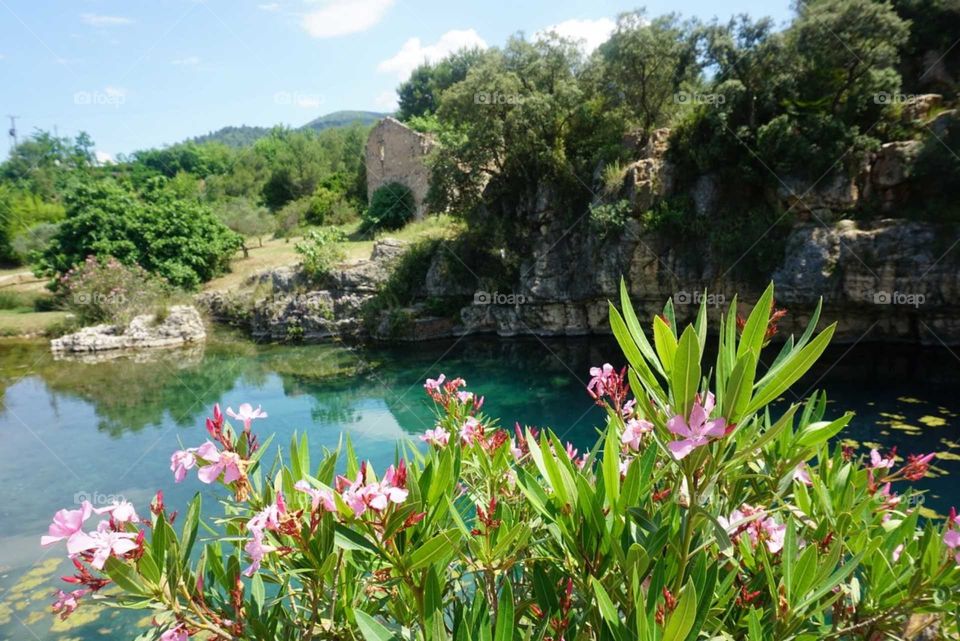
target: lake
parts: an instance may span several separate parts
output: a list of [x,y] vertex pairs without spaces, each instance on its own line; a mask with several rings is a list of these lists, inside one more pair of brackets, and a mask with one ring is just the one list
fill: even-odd
[[[262,439],[275,432],[274,445],[287,443],[294,431],[308,431],[314,452],[337,446],[342,434],[349,434],[360,456],[371,460],[378,469],[392,458],[398,443],[433,426],[433,409],[422,390],[423,379],[440,374],[465,377],[471,390],[486,396],[485,411],[506,426],[520,423],[550,427],[580,448],[592,446],[602,415],[584,391],[589,366],[607,361],[620,366],[624,361],[612,339],[472,338],[366,349],[332,345],[297,346],[257,345],[219,330],[204,347],[94,362],[53,359],[45,342],[0,342],[0,639],[132,639],[130,624],[150,622],[140,613],[115,614],[83,606],[65,623],[53,618],[48,608],[59,575],[69,572],[62,547],[39,548],[39,540],[55,511],[85,499],[102,503],[117,495],[133,502],[143,515],[156,489],[164,488],[169,509],[181,509],[198,489],[213,499],[217,494],[193,479],[174,486],[168,456],[180,444],[197,445],[207,436],[202,424],[214,402],[236,408],[242,401],[263,406],[270,418],[253,423]],[[949,350],[909,346],[863,344],[830,348],[815,371],[794,387],[799,397],[815,387],[829,390],[831,416],[851,408],[858,414],[843,438],[863,448],[898,445],[902,454],[939,450],[934,476],[921,482],[929,492],[925,508],[944,512],[960,495],[945,475],[960,472],[960,360]]]

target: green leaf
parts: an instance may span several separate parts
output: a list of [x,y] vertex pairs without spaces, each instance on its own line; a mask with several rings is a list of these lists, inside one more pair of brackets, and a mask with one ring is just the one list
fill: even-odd
[[804,348],[793,353],[783,364],[778,372],[764,387],[760,388],[745,411],[746,415],[761,408],[773,401],[808,371],[819,358],[829,343],[836,328],[836,323],[829,326]]
[[671,376],[672,390],[674,401],[674,406],[680,415],[688,416],[699,386],[701,376],[700,353],[698,336],[692,326],[688,326],[681,335],[675,355]]
[[394,639],[394,634],[388,629],[367,613],[360,610],[355,610],[354,612],[358,628],[366,641],[389,641]]
[[820,421],[811,423],[800,430],[796,436],[796,445],[800,447],[817,447],[826,442],[845,428],[854,415],[851,411],[841,417],[833,421]]
[[124,562],[115,557],[109,557],[104,566],[104,570],[108,577],[121,589],[130,594],[138,596],[144,596],[148,594],[148,591],[135,571],[135,570]]
[[620,621],[619,615],[616,607],[602,585],[595,577],[591,576],[590,579],[597,601],[599,610],[601,615],[611,629],[615,630],[619,627]]
[[660,383],[649,367],[648,361],[660,369],[660,364],[655,354],[645,358],[645,356],[638,347],[615,307],[610,303],[609,316],[612,331],[627,360],[633,369],[642,380],[645,388],[651,393],[663,399],[664,393]]
[[738,359],[749,351],[759,354],[762,349],[771,311],[774,293],[774,286],[771,282],[752,310],[744,326],[740,339],[736,355]]
[[671,614],[665,625],[662,641],[684,641],[694,625],[697,609],[697,597],[696,590],[692,582],[688,580],[686,586],[679,596],[677,607]]
[[202,504],[201,494],[197,492],[188,507],[181,536],[181,558],[185,563],[189,558],[191,553],[196,539]]
[[503,585],[498,603],[497,616],[495,627],[494,641],[512,641],[515,628],[514,611],[514,601],[512,587],[509,579],[504,579]]
[[742,357],[738,358],[728,380],[722,398],[722,409],[721,414],[730,423],[738,423],[744,410],[750,401],[752,393],[757,363],[756,353],[748,350]]
[[265,589],[263,581],[259,573],[255,573],[251,581],[251,596],[257,612],[262,612],[265,598]]
[[665,372],[669,374],[673,367],[674,357],[677,350],[677,340],[672,330],[660,316],[655,316],[653,323],[654,342],[656,346],[656,350]]
[[658,371],[660,375],[666,377],[653,348],[650,344],[635,313],[634,309],[629,297],[624,279],[621,277],[620,288],[620,293],[621,307],[623,311],[623,319],[639,350],[648,362]]
[[460,539],[458,529],[451,529],[440,533],[425,542],[410,554],[409,570],[413,571],[425,568],[434,562],[454,552],[455,550],[455,545]]

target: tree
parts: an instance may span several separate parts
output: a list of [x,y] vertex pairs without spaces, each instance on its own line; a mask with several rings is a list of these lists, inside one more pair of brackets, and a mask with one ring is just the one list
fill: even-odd
[[675,14],[662,16],[649,21],[642,10],[620,15],[614,32],[608,41],[600,46],[599,55],[602,62],[601,89],[612,108],[624,110],[633,123],[646,131],[668,124],[670,116],[678,109],[677,95],[684,84],[694,79],[698,72],[693,25],[682,25]]
[[[218,217],[228,228],[244,237],[256,237],[261,248],[262,246],[262,236],[272,232],[276,227],[276,221],[273,215],[266,208],[256,205],[245,198],[240,197],[219,204],[217,211]],[[244,257],[248,257],[248,248],[245,241],[242,246]]]
[[402,83],[398,89],[398,105],[397,117],[404,121],[417,117],[423,117],[435,113],[439,107],[442,92],[465,79],[470,69],[480,62],[486,53],[480,48],[464,48],[435,63],[426,62],[415,69],[408,80]]
[[66,217],[47,249],[43,252],[36,270],[39,274],[52,276],[64,273],[90,256],[112,256],[127,265],[138,264],[150,272],[160,275],[176,286],[191,289],[221,273],[227,268],[232,254],[243,245],[241,237],[228,229],[216,218],[207,206],[195,201],[179,199],[164,188],[164,178],[154,178],[140,196],[110,179],[76,185],[66,198]]

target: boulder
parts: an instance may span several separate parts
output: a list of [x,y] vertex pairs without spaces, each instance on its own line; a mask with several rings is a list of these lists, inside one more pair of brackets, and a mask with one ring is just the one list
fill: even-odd
[[203,321],[197,309],[192,306],[179,305],[171,307],[165,317],[160,318],[152,314],[138,315],[126,326],[103,324],[84,328],[75,333],[69,334],[51,341],[51,350],[60,353],[84,353],[126,349],[164,348],[205,341],[206,336]]

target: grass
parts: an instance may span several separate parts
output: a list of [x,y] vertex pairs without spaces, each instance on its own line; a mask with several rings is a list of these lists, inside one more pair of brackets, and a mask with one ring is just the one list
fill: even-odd
[[31,309],[27,311],[20,309],[11,310],[3,309],[0,313],[0,336],[16,336],[44,334],[50,330],[65,323],[68,316],[66,312],[56,311],[36,312]]

